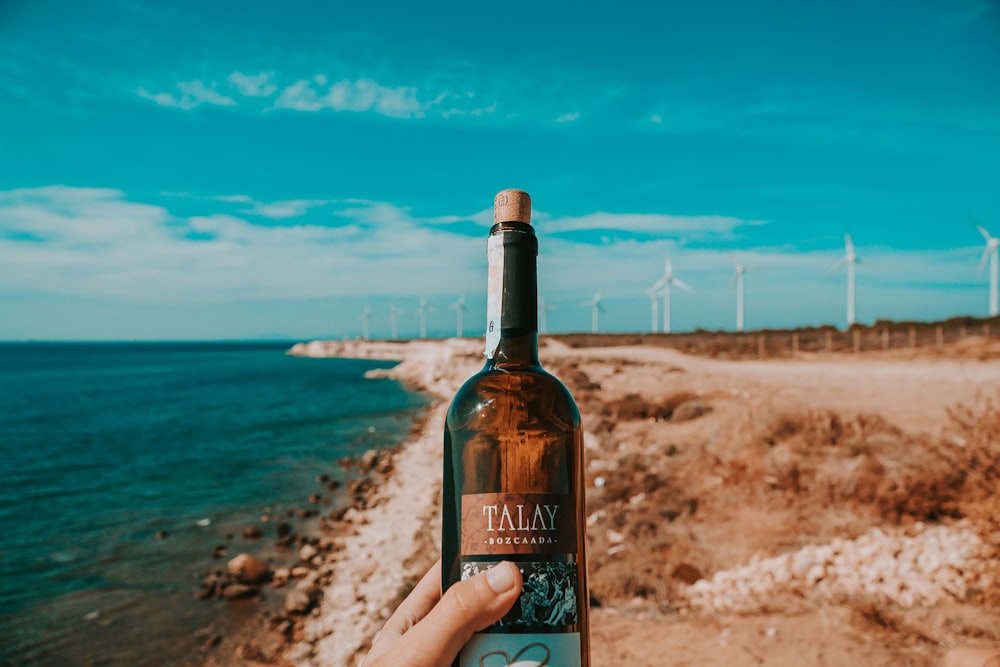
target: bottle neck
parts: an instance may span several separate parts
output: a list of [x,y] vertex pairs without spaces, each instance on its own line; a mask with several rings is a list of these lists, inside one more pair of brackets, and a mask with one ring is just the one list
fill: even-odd
[[504,222],[493,225],[488,243],[489,275],[488,280],[486,356],[497,366],[538,366],[537,259],[537,240],[530,224],[515,222]]

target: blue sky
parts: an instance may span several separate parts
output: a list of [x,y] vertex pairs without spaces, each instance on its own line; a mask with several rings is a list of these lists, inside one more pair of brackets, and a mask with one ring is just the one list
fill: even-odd
[[402,308],[400,335],[416,334],[418,300],[428,298],[431,334],[454,333],[453,301],[466,293],[466,333],[480,334],[485,313],[485,242],[494,192],[516,186],[532,193],[540,242],[540,290],[550,303],[549,330],[588,330],[591,313],[580,303],[602,291],[602,330],[648,330],[651,309],[644,290],[660,277],[667,252],[678,276],[697,289],[673,295],[674,330],[735,327],[731,253],[756,270],[746,276],[746,327],[845,323],[846,277],[827,272],[843,254],[843,234],[849,230],[858,249],[857,312],[859,321],[987,314],[987,276],[976,272],[984,244],[969,215],[1000,236],[1000,3],[984,0],[811,3],[726,1],[643,3],[504,3],[503,10],[475,3],[211,2],[0,2],[0,339],[183,339],[356,337],[365,305],[372,306],[372,335],[388,335],[390,302]]

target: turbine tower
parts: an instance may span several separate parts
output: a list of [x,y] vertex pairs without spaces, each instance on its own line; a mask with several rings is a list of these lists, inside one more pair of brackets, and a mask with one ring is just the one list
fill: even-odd
[[363,322],[363,332],[362,336],[363,340],[370,340],[370,325],[372,314],[370,305],[366,304],[360,317]]
[[547,311],[556,309],[556,306],[547,303],[543,296],[539,296],[538,300],[539,312],[539,333],[543,334],[547,332]]
[[650,289],[650,291],[663,288],[664,311],[663,316],[663,333],[671,333],[671,290],[673,286],[690,291],[694,289],[691,286],[684,282],[674,277],[672,267],[672,262],[668,254],[665,260],[665,271],[663,277],[659,280]]
[[456,310],[456,336],[460,338],[463,336],[463,312],[468,310],[465,304],[464,293],[460,295],[458,300],[449,306],[450,309]]
[[658,322],[659,318],[658,313],[658,302],[660,294],[659,291],[663,284],[662,278],[661,280],[655,283],[649,288],[644,291],[650,297],[651,307],[651,333],[657,333],[658,329]]
[[755,270],[754,268],[749,268],[739,262],[733,253],[728,253],[735,269],[734,275],[730,280],[729,286],[731,290],[735,283],[737,291],[737,322],[736,327],[741,333],[744,329],[744,277],[746,273]]
[[415,312],[420,319],[420,339],[426,339],[426,319],[427,313],[434,310],[432,307],[428,306],[426,298],[422,297],[421,296],[419,305]]
[[605,310],[600,302],[601,300],[600,291],[597,291],[592,299],[584,302],[580,305],[584,307],[590,307],[592,310],[592,333],[597,333],[599,329],[599,312],[603,312]]
[[1000,259],[998,259],[998,253],[1000,253],[1000,238],[994,237],[981,225],[976,225],[986,242],[986,247],[984,250],[978,271],[981,275],[986,265],[988,259],[990,263],[989,306],[989,313],[991,317],[998,315],[998,281],[1000,281]]
[[390,330],[391,340],[397,340],[397,318],[398,314],[402,313],[403,309],[399,308],[394,304],[390,304]]
[[841,267],[846,265],[847,269],[848,286],[847,305],[847,325],[849,329],[855,322],[855,269],[856,265],[861,263],[855,252],[854,244],[849,233],[845,233],[845,256],[838,261],[830,270],[831,273],[838,271]]

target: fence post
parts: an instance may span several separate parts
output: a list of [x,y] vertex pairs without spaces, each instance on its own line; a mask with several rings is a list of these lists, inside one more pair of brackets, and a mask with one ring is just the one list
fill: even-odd
[[758,355],[759,359],[764,359],[765,355],[765,336],[762,332],[758,337]]
[[883,350],[888,350],[890,346],[890,340],[889,331],[888,327],[882,329],[882,344]]
[[833,350],[832,339],[832,332],[828,330],[826,333],[826,351],[831,354]]
[[792,334],[792,353],[793,357],[798,356],[799,344],[799,335],[797,331]]
[[943,344],[943,328],[941,324],[936,327],[936,343],[937,347],[941,347]]
[[916,332],[915,327],[911,326],[909,330],[909,345],[911,349],[916,349]]
[[861,348],[861,333],[859,328],[855,328],[854,333],[854,353],[859,355]]

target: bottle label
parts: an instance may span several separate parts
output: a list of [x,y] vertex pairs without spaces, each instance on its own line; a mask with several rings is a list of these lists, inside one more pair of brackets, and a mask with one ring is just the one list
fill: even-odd
[[566,494],[529,493],[525,494],[505,493],[466,494],[462,497],[461,530],[461,555],[555,554],[574,554],[577,550],[577,531],[574,496]]
[[581,645],[579,633],[553,634],[528,634],[510,635],[481,633],[474,636],[460,653],[459,667],[579,667],[581,663]]
[[502,324],[501,323],[503,282],[504,270],[504,245],[502,233],[489,236],[487,245],[488,267],[487,320],[485,357],[492,359],[500,342]]
[[[517,561],[516,565],[521,570],[522,590],[517,602],[503,618],[491,627],[520,632],[555,631],[564,630],[579,623],[578,589],[579,585],[577,573],[578,564],[573,560],[560,561],[534,562]],[[497,562],[472,561],[461,559],[461,577],[463,581],[495,566]]]

